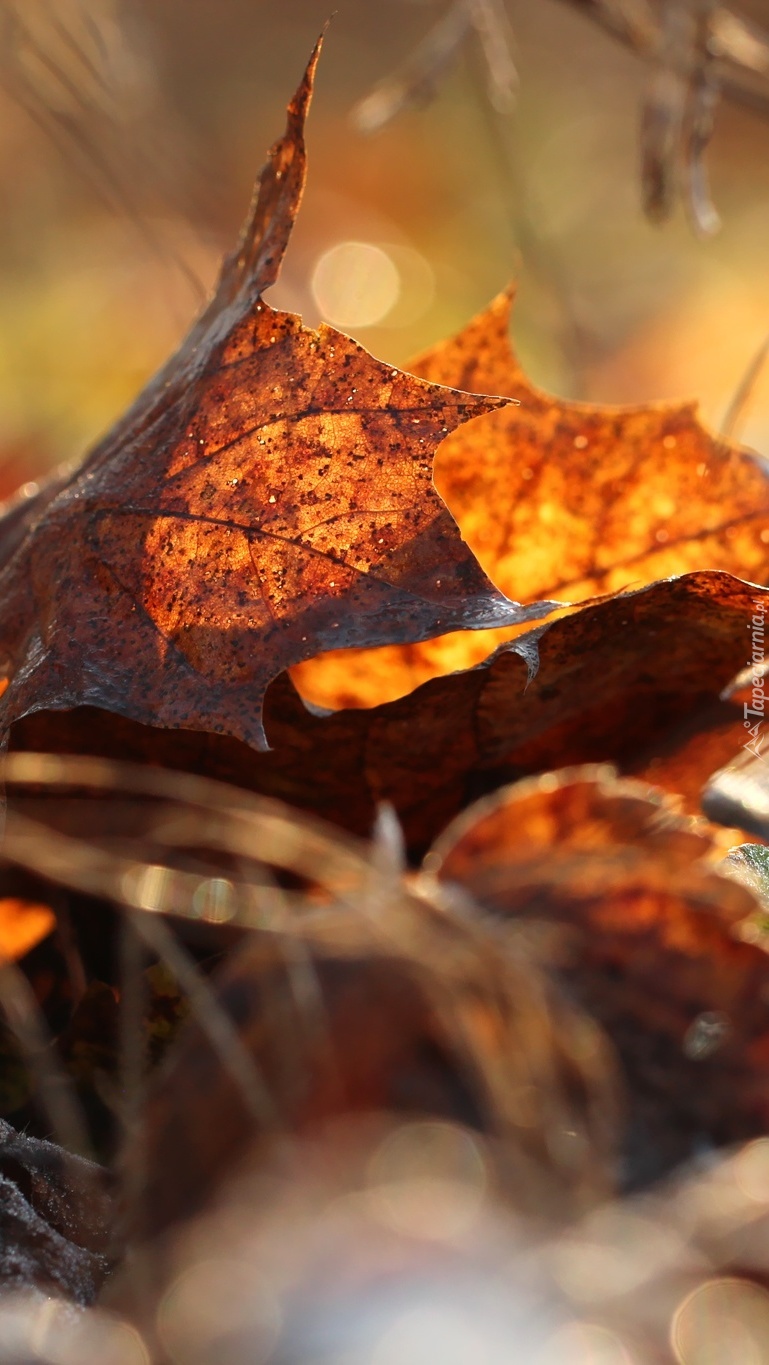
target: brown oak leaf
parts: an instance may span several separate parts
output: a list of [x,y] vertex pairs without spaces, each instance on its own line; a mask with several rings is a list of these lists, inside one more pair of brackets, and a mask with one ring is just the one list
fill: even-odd
[[271,309],[261,297],[277,276],[302,193],[305,174],[304,128],[318,49],[288,110],[287,132],[271,149],[239,247],[224,263],[213,299],[174,356],[76,473],[56,479],[0,526],[0,589],[4,602],[0,655],[8,680],[0,708],[1,726],[32,710],[94,704],[150,724],[221,731],[263,747],[262,700],[268,682],[286,667],[330,647],[415,641],[449,629],[481,628],[543,614],[507,601],[485,577],[432,485],[432,455],[442,438],[459,424],[506,402],[449,391],[378,362],[349,338],[327,326],[311,331],[294,315]]

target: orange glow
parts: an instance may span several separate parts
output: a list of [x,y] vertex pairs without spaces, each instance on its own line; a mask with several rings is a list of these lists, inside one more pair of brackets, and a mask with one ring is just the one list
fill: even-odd
[[23,957],[51,933],[56,925],[55,915],[50,908],[44,905],[15,898],[2,898],[0,902],[0,955],[6,959],[14,961]]
[[[722,570],[763,585],[769,575],[769,484],[764,469],[748,454],[711,436],[699,422],[694,404],[652,404],[623,408],[568,402],[551,396],[529,382],[510,346],[508,331],[513,291],[507,291],[457,335],[413,362],[409,368],[422,379],[468,391],[514,397],[519,402],[479,417],[447,435],[435,456],[435,486],[459,525],[463,537],[494,584],[511,599],[528,604],[546,599],[580,603],[594,596],[641,588],[661,578],[704,569]],[[304,698],[328,708],[372,706],[401,696],[429,678],[472,667],[529,627],[525,625],[449,634],[422,644],[328,653],[294,668],[292,675]]]

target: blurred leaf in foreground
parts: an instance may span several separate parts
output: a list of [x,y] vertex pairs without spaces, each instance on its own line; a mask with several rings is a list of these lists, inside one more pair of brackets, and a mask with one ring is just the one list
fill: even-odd
[[549,774],[503,789],[466,811],[440,838],[425,864],[442,882],[462,886],[478,903],[513,922],[560,926],[553,953],[553,969],[582,1007],[605,1028],[621,1060],[627,1110],[624,1177],[628,1185],[644,1184],[712,1143],[723,1144],[768,1132],[767,1067],[769,1060],[769,955],[749,937],[758,902],[750,892],[706,865],[715,852],[711,839],[680,820],[655,792],[634,781],[618,781],[610,771],[588,767]]

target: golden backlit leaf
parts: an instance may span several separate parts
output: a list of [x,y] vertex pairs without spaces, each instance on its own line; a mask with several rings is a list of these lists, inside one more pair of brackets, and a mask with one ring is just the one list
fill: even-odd
[[238,249],[225,260],[213,298],[177,352],[77,472],[44,488],[0,528],[2,619],[0,660],[9,681],[0,702],[2,726],[31,710],[96,704],[145,723],[219,731],[263,747],[261,708],[266,686],[283,668],[331,647],[413,642],[448,629],[473,629],[541,616],[541,609],[522,609],[495,590],[469,551],[432,484],[432,453],[449,430],[506,402],[447,390],[378,362],[349,338],[324,325],[316,332],[262,302],[263,291],[275,281],[301,197],[305,175],[304,126],[318,50],[289,108],[286,132],[271,150]]
[[[611,765],[592,764],[544,774],[506,787],[473,804],[447,827],[423,862],[426,871],[463,883],[472,881],[475,896],[486,902],[511,883],[525,888],[531,875],[539,885],[545,875],[552,876],[554,884],[569,883],[570,873],[583,865],[597,879],[615,880],[620,868],[650,858],[649,876],[665,876],[707,857],[712,851],[712,843],[704,829],[682,819],[667,795],[634,779],[619,778]],[[555,848],[558,854],[545,873],[542,860]]]
[[527,378],[510,344],[509,330],[513,291],[502,294],[457,336],[431,350],[413,364],[413,372],[430,381],[517,397],[521,402],[448,439],[436,461],[436,484],[485,569],[506,593],[516,584],[516,593],[524,602],[543,595],[577,602],[592,595],[635,587],[675,574],[705,569],[725,571],[762,584],[769,573],[769,468],[761,457],[718,440],[700,424],[695,403],[616,407],[559,400],[534,386]]
[[[415,375],[470,391],[507,394],[521,403],[492,413],[447,437],[436,458],[435,483],[484,569],[503,592],[524,602],[544,597],[579,602],[595,595],[639,586],[670,575],[699,570],[724,570],[761,585],[769,580],[769,477],[764,459],[712,437],[698,420],[695,404],[616,407],[569,402],[545,393],[529,382],[510,345],[509,327],[513,291],[502,294],[461,332],[411,363]],[[313,702],[327,706],[370,705],[393,698],[437,674],[472,665],[518,630],[505,629],[474,637],[453,635],[419,645],[356,654],[352,660],[333,654],[293,670],[299,690]]]
[[552,966],[582,1007],[605,1028],[620,1056],[625,1079],[628,1126],[626,1152],[632,1184],[659,1174],[668,1166],[694,1155],[704,1142],[729,1142],[768,1131],[767,1068],[769,1064],[769,955],[752,939],[761,904],[748,890],[707,867],[704,859],[718,851],[706,834],[694,832],[640,782],[614,781],[611,772],[593,767],[546,774],[499,791],[464,813],[440,838],[425,862],[429,872],[441,881],[461,886],[486,908],[506,917],[562,926]]

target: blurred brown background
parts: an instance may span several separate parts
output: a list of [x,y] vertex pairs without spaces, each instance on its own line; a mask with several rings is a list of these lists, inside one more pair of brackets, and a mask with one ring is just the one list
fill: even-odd
[[[769,120],[723,104],[708,159],[713,196],[724,223],[719,236],[697,240],[680,210],[662,227],[645,221],[640,206],[638,124],[646,73],[641,62],[562,0],[506,0],[520,87],[512,110],[489,87],[489,70],[477,35],[468,39],[440,75],[435,96],[365,136],[350,115],[355,106],[414,53],[448,8],[435,0],[336,0],[309,127],[310,171],[305,203],[273,303],[334,321],[386,361],[399,362],[462,324],[515,275],[521,283],[514,338],[533,379],[563,395],[606,401],[698,397],[709,422],[718,426],[754,353],[769,331]],[[0,82],[0,492],[86,450],[178,340],[213,280],[219,256],[234,240],[267,147],[282,129],[285,106],[331,6],[324,0],[1,0]],[[769,375],[756,385],[741,437],[769,454]]]

